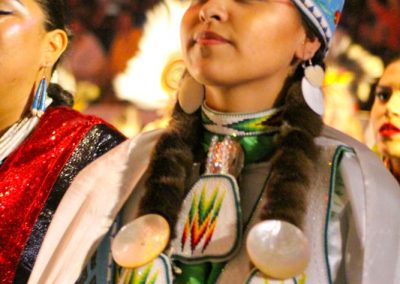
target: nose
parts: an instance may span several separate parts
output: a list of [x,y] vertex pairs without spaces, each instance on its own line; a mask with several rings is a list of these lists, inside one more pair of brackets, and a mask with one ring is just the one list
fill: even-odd
[[387,108],[386,114],[389,115],[400,116],[400,90],[396,90],[391,96],[386,106]]
[[228,15],[227,8],[225,2],[225,0],[209,0],[204,3],[200,10],[199,17],[201,22],[207,23],[216,22],[223,22],[227,20],[228,19]]

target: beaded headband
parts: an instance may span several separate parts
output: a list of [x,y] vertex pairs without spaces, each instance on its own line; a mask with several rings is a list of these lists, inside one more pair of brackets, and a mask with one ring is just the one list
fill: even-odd
[[323,40],[325,45],[325,53],[328,49],[332,39],[341,15],[345,0],[293,0],[294,3],[298,8],[303,15],[309,20],[312,25],[316,29]]

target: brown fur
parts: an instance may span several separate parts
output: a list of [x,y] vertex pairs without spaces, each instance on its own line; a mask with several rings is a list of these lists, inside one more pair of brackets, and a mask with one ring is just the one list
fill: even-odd
[[169,128],[161,137],[157,144],[153,153],[149,168],[149,177],[146,183],[147,191],[140,204],[140,215],[154,213],[159,214],[166,218],[171,228],[175,226],[180,209],[191,179],[193,162],[195,161],[195,149],[199,149],[199,142],[201,141],[200,126],[201,126],[199,112],[192,115],[185,114],[178,104],[176,104]]
[[300,82],[297,82],[290,87],[283,113],[283,119],[284,123],[281,127],[281,133],[278,139],[279,149],[272,158],[271,175],[266,190],[266,204],[262,214],[262,219],[275,219],[287,221],[301,228],[307,207],[306,200],[307,190],[311,183],[310,179],[313,175],[315,168],[313,163],[316,159],[318,155],[318,149],[313,140],[321,131],[322,127],[322,121],[320,117],[309,109],[305,102],[301,93]]

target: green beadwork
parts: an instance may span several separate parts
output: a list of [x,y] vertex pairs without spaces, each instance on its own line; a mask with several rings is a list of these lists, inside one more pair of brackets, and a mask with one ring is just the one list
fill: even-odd
[[[205,152],[207,152],[213,136],[217,135],[221,142],[226,135],[232,136],[241,145],[245,155],[245,163],[247,164],[261,161],[271,156],[275,149],[275,139],[276,135],[279,131],[279,127],[276,125],[276,119],[281,113],[280,109],[273,109],[262,112],[250,114],[228,114],[215,112],[203,105],[202,118],[202,122],[205,129],[202,145]],[[212,117],[217,117],[218,123],[213,121]],[[270,122],[273,117],[275,121],[273,125]]]

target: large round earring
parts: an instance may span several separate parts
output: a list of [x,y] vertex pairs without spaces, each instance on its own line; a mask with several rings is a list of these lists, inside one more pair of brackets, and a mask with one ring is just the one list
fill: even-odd
[[324,102],[323,95],[321,87],[322,87],[325,75],[324,70],[321,66],[316,64],[314,65],[310,59],[308,64],[303,63],[304,72],[304,76],[302,80],[302,91],[305,101],[310,108],[316,113],[321,116],[323,115],[324,111]]
[[308,63],[309,64],[303,63],[304,73],[305,78],[314,86],[317,87],[322,87],[324,79],[325,73],[324,75],[324,70],[321,66],[317,64],[313,64],[311,60],[309,60]]
[[32,115],[37,117],[41,117],[43,114],[45,110],[46,106],[45,101],[46,103],[47,91],[47,82],[45,76],[43,76],[39,83],[39,84],[34,96],[31,111]]
[[191,114],[195,112],[199,109],[202,104],[204,100],[204,86],[198,82],[186,71],[181,80],[180,85],[178,92],[178,101],[180,106],[186,114]]

